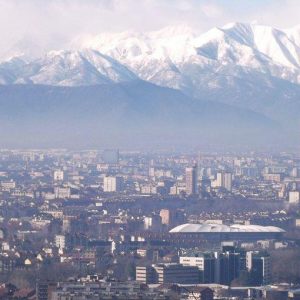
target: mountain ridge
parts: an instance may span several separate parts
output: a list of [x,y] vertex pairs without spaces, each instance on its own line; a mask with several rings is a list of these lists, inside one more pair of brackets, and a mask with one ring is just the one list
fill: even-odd
[[39,85],[6,85],[0,86],[0,130],[2,146],[18,147],[22,145],[39,147],[43,146],[74,147],[81,145],[92,147],[103,144],[114,146],[121,145],[132,146],[149,144],[166,145],[195,145],[200,143],[220,141],[224,143],[228,140],[234,143],[242,144],[246,140],[254,143],[263,142],[270,132],[281,132],[280,125],[260,114],[220,103],[190,98],[177,90],[157,86],[147,82],[138,80],[129,82],[77,87],[62,87]]
[[[145,81],[152,85],[146,87],[155,90],[154,96],[163,101],[157,86],[173,89],[182,92],[181,98],[185,105],[194,105],[189,99],[203,103],[204,100],[217,110],[224,112],[224,104],[252,115],[252,112],[281,124],[284,128],[295,131],[300,125],[299,111],[300,111],[300,32],[299,27],[283,30],[261,25],[241,23],[231,23],[222,27],[214,28],[203,34],[199,34],[186,26],[175,28],[169,27],[155,32],[145,33],[127,32],[110,34],[106,33],[85,39],[78,39],[73,45],[74,50],[49,51],[45,56],[33,59],[18,57],[0,63],[0,82],[4,86],[18,84],[38,86],[43,85],[58,87],[72,87],[78,92],[77,86],[94,91],[94,86],[98,85],[106,89],[125,84]],[[140,93],[135,101],[127,99],[125,92],[121,105],[135,105],[139,110],[146,118],[147,104]],[[83,104],[87,105],[85,96],[79,93],[82,98]],[[59,93],[60,89],[53,89],[52,95],[55,99],[55,92]],[[33,96],[27,93],[27,97],[34,97],[35,91],[32,87]],[[77,105],[85,110],[78,101]],[[97,100],[97,93],[92,97]]]
[[[281,30],[267,26],[242,23],[230,23],[222,27],[216,27],[200,35],[194,33],[187,27],[170,27],[158,31],[146,33],[131,32],[111,33],[103,33],[97,36],[75,41],[73,45],[73,50],[67,50],[50,51],[43,57],[31,59],[27,57],[23,62],[20,56],[17,60],[22,61],[22,66],[31,69],[32,73],[23,72],[18,69],[14,75],[18,80],[23,79],[25,83],[33,76],[37,76],[41,68],[46,68],[50,60],[60,59],[76,63],[79,58],[86,59],[93,66],[102,63],[103,67],[111,68],[115,65],[130,70],[133,74],[129,75],[145,80],[151,80],[154,71],[146,72],[151,61],[157,69],[159,63],[169,63],[169,70],[172,71],[172,67],[176,66],[176,71],[181,70],[182,65],[191,63],[200,66],[211,65],[217,62],[223,65],[234,64],[251,68],[258,68],[263,72],[269,71],[273,76],[296,83],[300,83],[300,30],[296,27],[286,30]],[[85,77],[78,81],[51,81],[46,78],[39,81],[31,80],[32,83],[56,85],[81,85],[96,84],[93,82],[84,82]],[[0,63],[0,70],[12,71],[10,66],[17,58],[13,58]],[[62,72],[58,64],[56,73]],[[112,65],[105,65],[109,59]],[[3,82],[3,84],[11,84],[16,82]],[[31,65],[39,65],[36,69]],[[66,63],[65,70],[70,66]],[[285,70],[285,74],[280,73]],[[69,73],[64,75],[68,77]],[[101,57],[103,61],[99,61]]]

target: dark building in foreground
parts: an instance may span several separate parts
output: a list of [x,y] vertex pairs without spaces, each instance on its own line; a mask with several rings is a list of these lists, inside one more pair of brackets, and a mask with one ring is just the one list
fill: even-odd
[[246,255],[246,264],[248,272],[250,272],[252,284],[257,286],[260,285],[266,285],[270,283],[271,281],[271,266],[270,257],[268,254],[259,252],[257,251],[249,251]]
[[240,273],[240,253],[238,253],[230,251],[227,251],[222,253],[218,253],[216,258],[217,270],[218,270],[216,273],[219,278],[216,278],[216,281],[221,284],[228,285],[236,278],[238,278]]
[[184,265],[185,266],[194,266],[198,267],[199,271],[199,279],[201,283],[213,283],[215,282],[216,272],[216,260],[215,253],[211,252],[206,252],[208,253],[189,253],[185,255],[180,257],[180,263]]
[[199,278],[201,283],[217,283],[225,285],[230,285],[232,281],[238,278],[242,272],[247,272],[249,280],[249,284],[252,286],[268,285],[271,281],[271,263],[269,254],[264,251],[246,251],[233,246],[223,246],[220,251],[210,252],[206,252],[188,251],[179,258],[180,263],[185,266],[196,266],[199,271]]

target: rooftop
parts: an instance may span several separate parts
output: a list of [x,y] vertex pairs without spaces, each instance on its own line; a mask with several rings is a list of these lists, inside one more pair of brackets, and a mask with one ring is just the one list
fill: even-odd
[[216,232],[214,233],[233,232],[252,232],[256,233],[265,232],[275,232],[273,233],[280,232],[285,232],[284,230],[278,227],[271,226],[249,225],[245,225],[235,224],[231,225],[215,224],[206,224],[208,223],[200,224],[194,224],[186,223],[188,224],[183,224],[176,227],[171,230],[170,229],[170,233],[209,233]]

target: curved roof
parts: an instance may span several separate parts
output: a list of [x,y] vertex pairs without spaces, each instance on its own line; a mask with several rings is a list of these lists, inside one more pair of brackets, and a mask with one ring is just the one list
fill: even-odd
[[206,223],[200,224],[192,224],[186,223],[188,224],[183,224],[176,227],[169,231],[171,233],[211,233],[215,232],[215,233],[238,232],[247,232],[252,233],[250,232],[257,233],[263,232],[267,233],[274,232],[274,233],[279,232],[285,232],[284,230],[278,227],[271,226],[249,225],[243,225],[237,224],[229,225],[210,224]]

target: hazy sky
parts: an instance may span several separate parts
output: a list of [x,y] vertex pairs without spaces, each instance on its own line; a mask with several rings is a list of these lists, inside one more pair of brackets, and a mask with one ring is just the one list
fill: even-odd
[[229,22],[237,21],[246,22],[255,22],[282,28],[292,27],[300,23],[300,0],[0,0],[0,28],[1,32],[0,47],[0,56],[8,53],[13,49],[28,48],[32,50],[39,49],[55,49],[66,47],[70,41],[79,35],[86,34],[96,34],[104,31],[145,30],[155,30],[169,25],[184,24],[192,26],[201,32],[209,29],[214,26],[221,26]]

